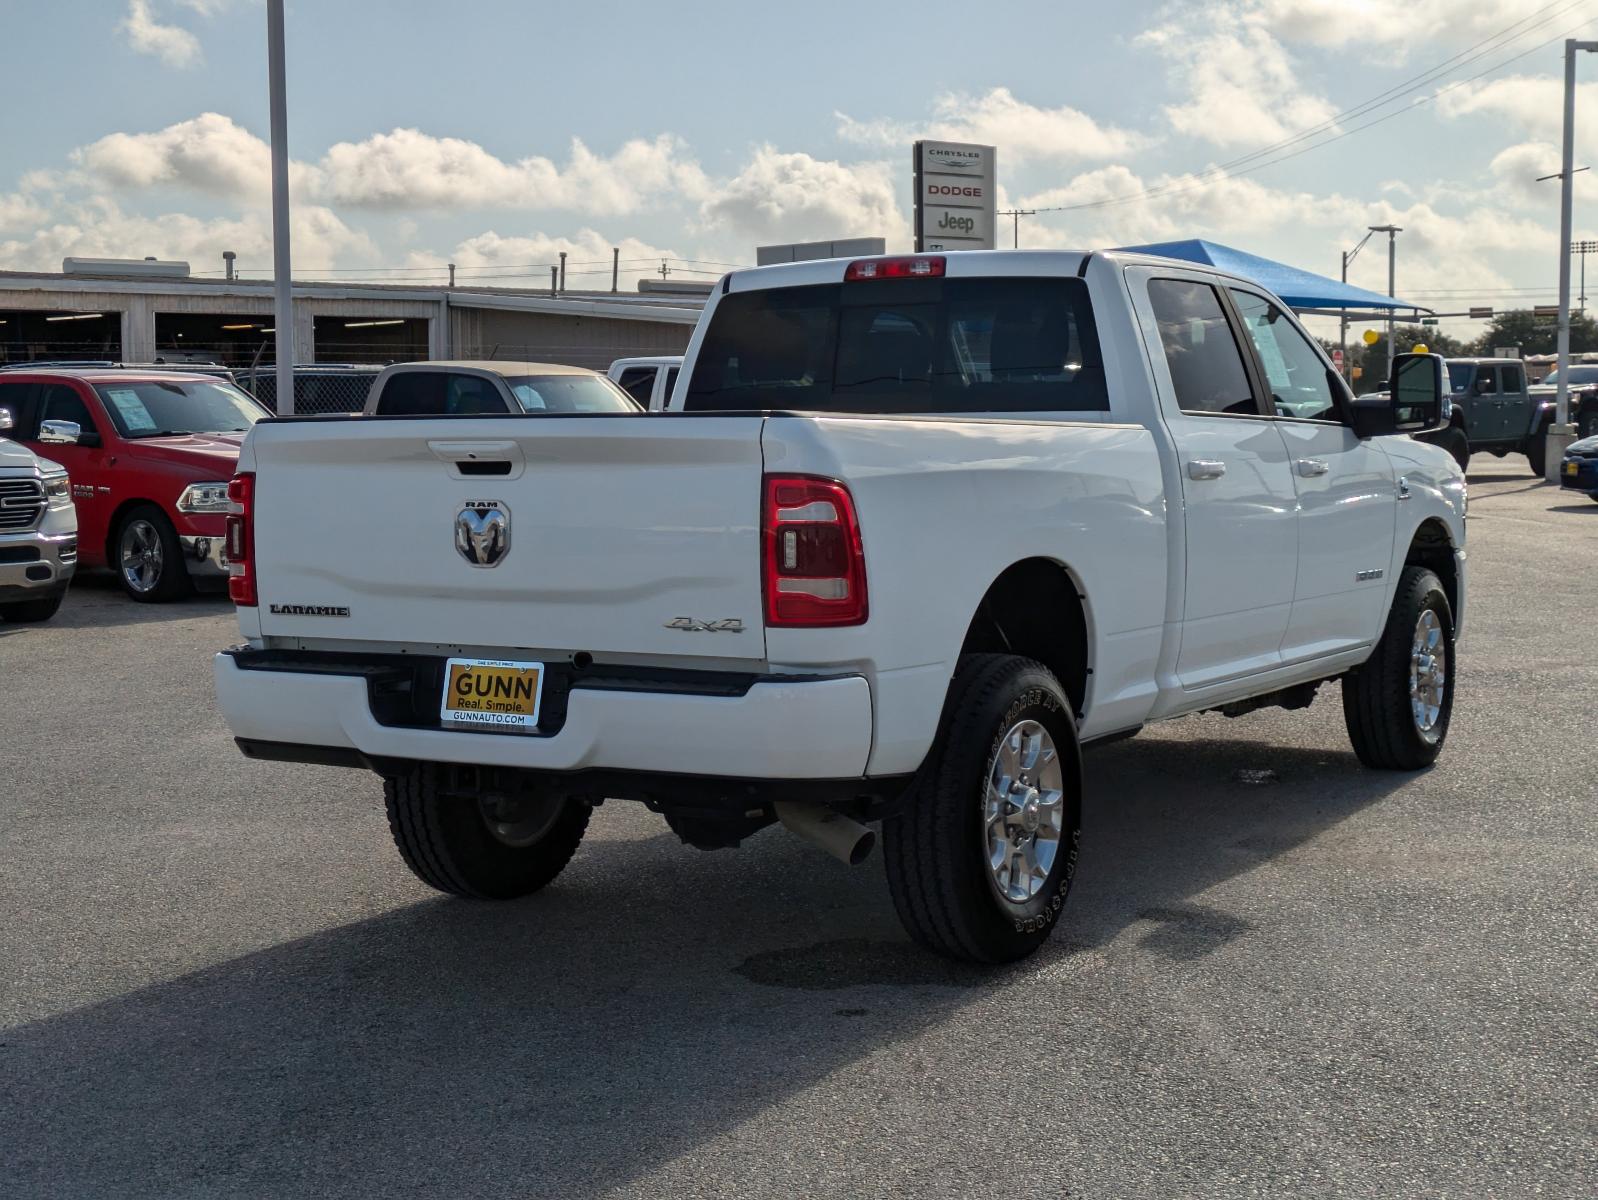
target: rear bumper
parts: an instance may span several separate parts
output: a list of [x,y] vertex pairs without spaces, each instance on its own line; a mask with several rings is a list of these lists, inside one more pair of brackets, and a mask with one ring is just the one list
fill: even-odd
[[668,681],[624,689],[571,686],[559,728],[548,734],[525,735],[459,731],[379,722],[372,707],[373,671],[351,663],[348,674],[333,670],[253,669],[249,651],[218,653],[213,662],[218,705],[237,740],[273,745],[271,757],[330,763],[346,759],[435,761],[563,773],[609,770],[712,777],[837,780],[863,777],[872,746],[870,685],[860,676],[755,681],[737,696],[674,689]]

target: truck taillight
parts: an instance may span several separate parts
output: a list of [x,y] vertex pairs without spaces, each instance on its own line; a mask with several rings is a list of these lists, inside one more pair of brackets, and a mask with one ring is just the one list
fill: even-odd
[[252,607],[258,605],[258,598],[253,549],[253,509],[255,477],[253,473],[238,473],[228,484],[228,497],[237,510],[226,517],[226,556],[230,565],[229,594],[233,602],[240,607]]
[[860,625],[868,616],[866,576],[861,535],[852,498],[844,483],[819,477],[767,475],[765,479],[763,518],[763,578],[767,624],[771,626],[806,627]]

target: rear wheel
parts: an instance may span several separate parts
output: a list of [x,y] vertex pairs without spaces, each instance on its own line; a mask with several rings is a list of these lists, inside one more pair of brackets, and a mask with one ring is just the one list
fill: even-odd
[[1442,583],[1434,573],[1424,567],[1405,566],[1383,635],[1365,665],[1343,678],[1343,702],[1347,729],[1356,754],[1367,767],[1413,771],[1431,764],[1437,758],[1449,728],[1454,687],[1453,617]]
[[1538,477],[1544,477],[1546,462],[1546,448],[1547,428],[1545,427],[1536,431],[1528,441],[1526,447],[1526,454],[1531,472]]
[[936,743],[901,810],[884,823],[885,864],[892,900],[909,934],[924,947],[948,957],[990,963],[1013,961],[1032,953],[1048,938],[1067,898],[1079,854],[1081,775],[1075,718],[1056,678],[1038,662],[1012,655],[982,654],[963,657],[949,692]]
[[124,591],[135,601],[150,603],[169,601],[191,592],[191,583],[183,559],[182,546],[171,523],[157,506],[145,504],[131,509],[120,521],[113,539],[111,564]]
[[29,623],[46,621],[53,617],[59,609],[64,599],[64,592],[59,592],[54,595],[40,599],[4,604],[0,604],[0,619],[14,623]]
[[509,899],[529,894],[551,883],[571,859],[583,837],[591,812],[589,805],[565,796],[525,792],[517,795],[457,792],[446,787],[446,769],[433,764],[418,764],[403,773],[385,776],[383,789],[392,836],[407,866],[424,882],[442,892],[475,899]]

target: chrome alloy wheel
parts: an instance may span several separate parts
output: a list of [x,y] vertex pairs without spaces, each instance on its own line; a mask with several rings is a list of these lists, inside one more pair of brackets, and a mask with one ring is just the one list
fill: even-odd
[[492,837],[503,845],[518,848],[531,846],[541,841],[554,825],[562,813],[564,801],[561,797],[529,798],[514,798],[495,795],[479,798],[479,810],[485,826]]
[[1412,716],[1418,733],[1429,743],[1435,743],[1440,735],[1439,725],[1447,682],[1447,649],[1441,625],[1436,612],[1428,607],[1419,614],[1414,631],[1409,672],[1410,695]]
[[122,532],[119,545],[119,566],[124,581],[131,590],[141,595],[154,591],[160,585],[163,567],[163,548],[159,532],[150,520],[138,518],[127,523]]
[[1060,847],[1064,809],[1063,776],[1059,755],[1051,734],[1038,722],[1027,718],[1015,724],[1001,739],[991,760],[984,797],[984,826],[991,884],[1002,899],[1023,905],[1046,885]]

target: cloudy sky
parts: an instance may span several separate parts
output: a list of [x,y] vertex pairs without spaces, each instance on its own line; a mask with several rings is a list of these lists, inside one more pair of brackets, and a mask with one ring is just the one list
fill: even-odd
[[[1557,185],[1534,180],[1558,168],[1562,37],[1598,37],[1598,0],[1219,0],[1109,5],[1068,1],[971,4],[628,2],[290,0],[287,15],[296,274],[351,279],[443,278],[439,263],[460,263],[463,282],[537,283],[559,249],[607,286],[610,246],[643,273],[667,256],[681,269],[751,263],[757,243],[882,234],[893,248],[909,244],[909,143],[922,134],[999,146],[1001,207],[1063,208],[1022,221],[1021,245],[1086,247],[1203,236],[1330,274],[1370,223],[1400,224],[1399,294],[1440,307],[1550,301],[1557,274]],[[58,269],[63,255],[161,256],[219,273],[225,248],[254,276],[271,265],[264,6],[253,0],[5,0],[8,60],[0,79],[0,268]],[[1582,64],[1577,165],[1598,161],[1598,56]],[[1373,246],[1354,264],[1353,281],[1385,291],[1385,256]],[[1598,195],[1595,173],[1578,176],[1577,236],[1594,236],[1590,204]]]

